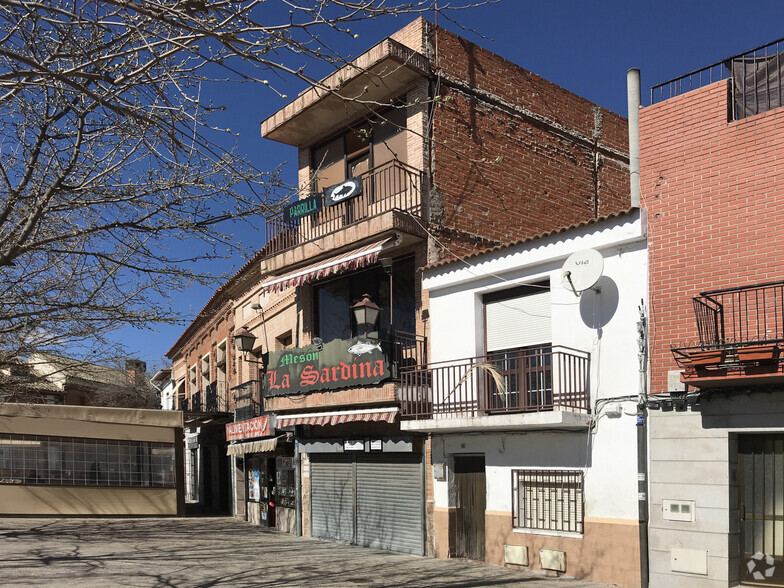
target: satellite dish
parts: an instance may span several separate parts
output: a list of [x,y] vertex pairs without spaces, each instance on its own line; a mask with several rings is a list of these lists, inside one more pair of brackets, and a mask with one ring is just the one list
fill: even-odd
[[571,291],[577,296],[582,292],[591,288],[595,285],[602,276],[603,268],[603,260],[602,256],[598,251],[591,249],[574,252],[565,262],[562,268],[562,283],[565,288]]

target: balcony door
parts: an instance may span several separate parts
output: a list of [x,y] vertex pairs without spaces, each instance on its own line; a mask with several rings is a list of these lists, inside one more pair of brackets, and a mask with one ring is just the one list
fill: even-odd
[[551,326],[551,301],[549,283],[542,282],[485,295],[484,299],[487,366],[484,379],[484,409],[493,412],[505,412],[548,409],[553,405]]
[[743,585],[751,585],[784,587],[784,434],[742,435],[738,437],[738,457],[741,540],[740,578]]

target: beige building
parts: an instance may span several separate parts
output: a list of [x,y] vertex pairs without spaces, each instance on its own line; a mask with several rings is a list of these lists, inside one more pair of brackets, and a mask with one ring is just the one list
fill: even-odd
[[0,403],[0,515],[72,515],[95,516],[146,515],[157,516],[184,514],[184,494],[182,486],[182,451],[183,419],[181,412],[111,408]]

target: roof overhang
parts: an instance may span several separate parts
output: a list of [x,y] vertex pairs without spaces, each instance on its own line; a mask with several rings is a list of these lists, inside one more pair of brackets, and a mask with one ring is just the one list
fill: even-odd
[[429,61],[425,56],[391,39],[385,39],[349,64],[304,91],[292,102],[261,123],[261,137],[298,147],[310,145],[365,113],[394,98],[419,78],[430,75]]

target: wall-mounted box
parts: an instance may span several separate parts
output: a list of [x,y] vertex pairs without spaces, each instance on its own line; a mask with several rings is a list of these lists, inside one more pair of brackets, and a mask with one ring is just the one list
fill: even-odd
[[662,502],[662,516],[664,520],[692,522],[695,521],[695,501],[664,499]]
[[700,550],[676,548],[671,548],[671,571],[676,572],[704,575],[708,575],[708,554],[707,550]]
[[540,557],[540,561],[542,569],[547,569],[562,572],[566,572],[566,554],[564,551],[541,548],[539,551]]
[[504,545],[504,562],[508,564],[527,566],[529,565],[528,553],[528,549],[526,546],[516,545]]

